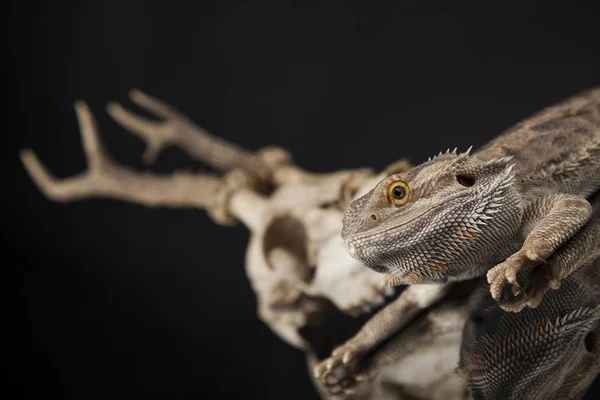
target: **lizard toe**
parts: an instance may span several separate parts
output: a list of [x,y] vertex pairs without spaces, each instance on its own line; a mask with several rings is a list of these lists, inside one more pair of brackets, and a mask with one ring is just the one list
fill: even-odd
[[356,352],[352,350],[349,350],[345,352],[342,357],[342,362],[347,365],[351,363],[354,359],[357,354]]
[[357,387],[362,381],[370,379],[374,374],[360,366],[361,354],[364,353],[359,346],[354,346],[351,341],[334,350],[329,358],[321,362],[313,371],[316,378],[323,388],[331,395],[340,395],[344,396],[355,392]]
[[507,282],[504,275],[498,274],[490,282],[490,292],[495,301],[499,301],[504,298],[506,294],[504,289]]
[[502,301],[498,302],[499,306],[505,311],[510,312],[519,312],[528,305],[529,299],[525,295],[521,294],[521,295],[513,297],[507,301]]
[[338,364],[339,364],[339,359],[336,357],[329,357],[325,362],[325,366],[326,370],[330,371],[331,370]]

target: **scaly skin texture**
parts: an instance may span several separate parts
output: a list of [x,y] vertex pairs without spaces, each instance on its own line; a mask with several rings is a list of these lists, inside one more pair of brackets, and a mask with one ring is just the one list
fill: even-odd
[[[384,273],[388,284],[435,283],[441,295],[425,296],[418,308],[429,307],[439,300],[452,281],[469,279],[487,274],[491,296],[504,311],[515,312],[529,306],[528,314],[544,317],[542,310],[536,310],[548,288],[559,289],[562,280],[600,255],[600,226],[590,219],[592,208],[588,200],[600,186],[600,88],[581,94],[544,110],[512,128],[474,154],[448,152],[406,172],[391,175],[381,181],[368,193],[351,203],[345,213],[342,234],[348,252],[373,270]],[[315,375],[326,387],[335,369],[343,375],[358,370],[366,355],[394,335],[407,322],[401,298],[371,318],[355,336],[337,349],[315,369]],[[397,194],[394,190],[398,186],[402,188]]]
[[[488,283],[481,279],[466,312],[471,314],[463,331],[461,359],[458,371],[467,381],[475,400],[518,399],[528,400],[557,399],[579,399],[600,371],[600,236],[600,193],[593,203],[594,214],[590,222],[547,261],[548,268],[567,272],[579,265],[573,274],[568,274],[559,289],[549,293],[539,307],[526,309],[518,313],[504,311],[491,297]],[[335,394],[343,384],[345,393],[351,393],[365,379],[379,372],[371,354],[383,354],[390,360],[401,359],[406,349],[382,344],[395,340],[394,335],[416,311],[439,300],[448,289],[447,285],[411,285],[403,294],[413,301],[417,299],[419,304],[403,300],[403,296],[370,319],[354,337],[334,351],[332,356],[316,367],[315,373],[324,386]],[[581,264],[582,248],[595,248],[594,259]],[[585,351],[580,348],[583,340]]]
[[[526,306],[537,307],[548,288],[558,288],[567,271],[561,268],[549,269],[545,261],[578,232],[582,232],[591,215],[591,206],[587,200],[600,186],[600,87],[586,92],[544,110],[512,128],[486,145],[476,154],[447,152],[406,172],[392,175],[384,179],[365,195],[351,203],[345,214],[342,235],[349,253],[369,267],[386,275],[388,284],[412,284],[469,279],[486,273],[493,298],[507,311],[519,311]],[[581,246],[580,264],[589,259],[594,248]],[[533,275],[542,275],[539,279],[533,285]],[[568,265],[568,273],[578,265]]]
[[[549,292],[539,307],[515,313],[503,311],[490,295],[486,281],[476,289],[470,300],[470,316],[464,326],[459,366],[457,372],[466,379],[474,400],[505,400],[580,399],[600,371],[600,192],[592,198],[593,214],[589,223],[558,252],[551,256],[548,263],[550,269],[568,272],[560,288]],[[594,259],[581,264],[581,246],[596,248]],[[580,265],[573,273],[568,273],[572,267]]]
[[458,372],[467,379],[474,400],[530,400],[575,399],[581,398],[600,370],[600,259],[587,264],[564,279],[559,290],[549,292],[540,306],[534,309],[529,308],[517,313],[504,312],[492,299],[486,286],[481,287],[474,294],[472,300],[473,311],[464,328],[460,362]]

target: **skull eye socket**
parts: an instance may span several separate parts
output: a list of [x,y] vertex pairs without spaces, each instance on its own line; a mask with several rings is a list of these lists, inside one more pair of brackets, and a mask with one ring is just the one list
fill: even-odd
[[409,190],[408,186],[405,182],[401,181],[397,181],[390,184],[387,191],[389,200],[393,205],[398,206],[405,204],[408,199]]

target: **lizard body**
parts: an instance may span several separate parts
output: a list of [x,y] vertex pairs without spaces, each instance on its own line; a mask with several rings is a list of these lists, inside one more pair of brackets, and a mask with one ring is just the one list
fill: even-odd
[[[600,371],[600,255],[582,265],[564,279],[560,288],[549,292],[539,307],[525,309],[518,313],[504,312],[490,296],[488,284],[480,285],[471,296],[469,316],[463,329],[463,333],[458,372],[467,380],[473,400],[554,399],[580,399]],[[600,193],[592,197],[593,215],[583,230],[591,230],[590,234],[579,233],[547,261],[551,265],[576,265],[581,251],[579,247],[588,245],[582,238],[591,238],[596,248],[600,247]]]
[[[588,91],[542,111],[504,133],[473,154],[448,151],[406,172],[389,176],[377,184],[370,192],[351,203],[345,213],[342,233],[348,252],[369,267],[386,275],[389,284],[427,283],[469,279],[487,273],[492,295],[506,311],[520,311],[524,306],[536,307],[549,288],[557,288],[565,274],[538,267],[585,225],[591,216],[591,207],[587,199],[600,188],[600,88]],[[589,258],[596,249],[586,247],[581,262]]]
[[[562,280],[581,282],[581,275],[570,276],[582,266],[587,266],[600,256],[600,226],[597,215],[600,206],[596,195],[593,209],[596,214],[592,219],[592,206],[588,200],[600,188],[600,88],[581,94],[544,110],[510,129],[473,154],[448,152],[408,171],[391,175],[381,181],[369,192],[353,201],[345,212],[342,233],[348,253],[376,271],[384,273],[388,284],[430,283],[409,288],[423,287],[434,295],[427,296],[417,308],[424,309],[439,301],[455,281],[487,275],[489,285],[484,288],[498,304],[494,306],[516,325],[530,323],[526,316],[536,316],[540,320],[556,317],[547,306],[537,309],[548,288],[559,289]],[[357,334],[337,349],[315,369],[315,374],[325,386],[348,385],[344,392],[351,393],[356,383],[345,377],[348,373],[362,380],[369,353],[395,335],[406,324],[405,300],[401,297],[370,319]],[[579,388],[585,388],[597,373],[579,377]],[[564,380],[576,372],[569,366],[559,372]],[[581,299],[565,299],[569,307],[577,308]],[[551,292],[554,304],[564,290]],[[530,307],[523,316],[518,312],[526,306]]]

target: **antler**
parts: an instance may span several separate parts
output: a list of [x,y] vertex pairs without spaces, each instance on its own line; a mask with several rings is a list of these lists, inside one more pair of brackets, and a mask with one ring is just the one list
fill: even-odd
[[34,182],[47,197],[55,201],[66,202],[93,197],[107,197],[136,203],[151,207],[157,206],[176,207],[192,207],[206,209],[214,217],[225,212],[217,211],[219,195],[227,186],[224,180],[213,175],[178,172],[171,175],[160,175],[145,173],[140,173],[114,163],[107,154],[101,143],[93,116],[87,105],[82,101],[76,101],[75,107],[84,149],[88,163],[88,169],[79,175],[60,180],[55,178],[40,161],[32,149],[21,150],[21,159]]
[[239,219],[251,229],[256,223],[257,213],[263,208],[265,199],[259,194],[271,188],[285,184],[302,183],[327,183],[331,181],[348,180],[346,191],[352,192],[356,179],[371,175],[372,171],[365,169],[317,174],[308,172],[292,164],[290,153],[278,147],[265,147],[254,153],[208,133],[172,107],[138,90],[131,90],[130,95],[133,102],[164,120],[159,122],[136,115],[115,102],[107,104],[108,112],[114,120],[148,144],[143,158],[147,162],[153,162],[161,150],[170,145],[177,145],[193,158],[204,162],[218,170],[227,172],[223,177],[207,174],[198,174],[180,171],[170,175],[160,175],[137,172],[113,162],[103,148],[92,113],[83,101],[76,101],[75,107],[89,168],[79,175],[61,180],[56,179],[39,160],[32,150],[24,149],[21,153],[21,159],[32,178],[41,191],[49,198],[56,201],[65,202],[94,197],[107,197],[149,206],[182,207],[204,208],[217,223],[228,225]]
[[163,119],[160,123],[137,115],[115,102],[110,102],[107,106],[107,112],[119,124],[147,143],[147,147],[143,157],[145,162],[150,163],[154,162],[159,152],[169,145],[177,145],[191,157],[206,164],[219,171],[229,171],[233,169],[240,168],[254,174],[263,181],[269,180],[275,167],[283,164],[287,164],[291,161],[291,157],[284,149],[268,147],[254,153],[207,132],[171,106],[136,89],[132,89],[129,94],[130,99],[137,105]]

